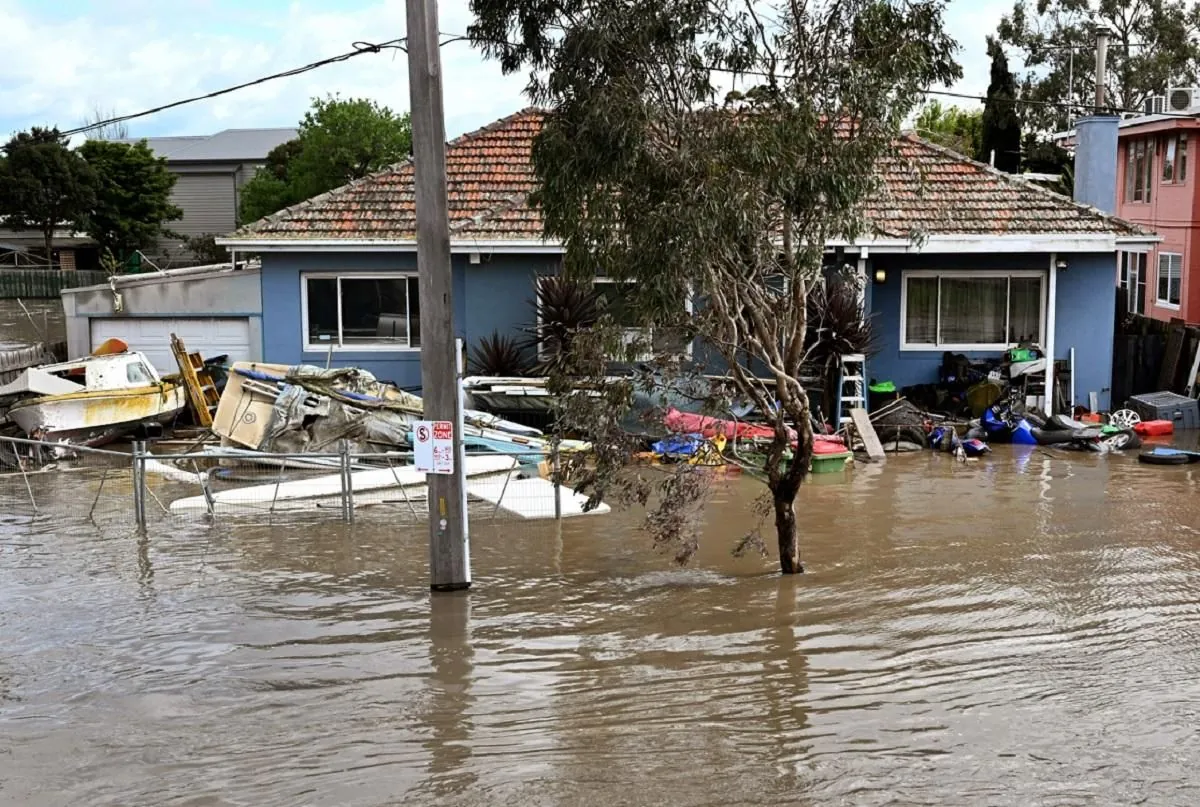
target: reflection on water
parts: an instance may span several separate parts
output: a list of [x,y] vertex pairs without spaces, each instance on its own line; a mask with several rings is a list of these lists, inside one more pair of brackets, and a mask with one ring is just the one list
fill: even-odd
[[0,350],[22,347],[44,341],[53,342],[66,340],[64,312],[60,298],[53,299],[32,299],[19,301],[14,299],[0,299]]
[[[745,530],[756,488],[746,480],[715,485],[701,554],[683,571],[650,550],[633,513],[567,521],[559,538],[552,524],[473,524],[474,591],[429,601],[424,531],[398,531],[376,516],[353,525],[196,525],[143,540],[90,526],[66,475],[37,482],[62,489],[52,512],[0,521],[0,803],[39,805],[557,804],[919,804],[1200,804],[1196,726],[1200,703],[1200,503],[1195,470],[1142,466],[1132,458],[999,449],[984,461],[964,465],[936,455],[903,456],[802,491],[806,576],[781,580],[767,560],[731,558],[727,549]],[[0,491],[12,503],[23,488],[6,484]]]

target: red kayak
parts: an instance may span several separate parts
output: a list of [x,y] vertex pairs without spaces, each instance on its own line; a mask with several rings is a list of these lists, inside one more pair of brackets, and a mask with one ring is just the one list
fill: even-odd
[[[718,434],[723,434],[727,439],[764,440],[768,441],[774,438],[774,429],[766,425],[719,419],[714,417],[684,412],[671,408],[667,412],[664,418],[664,425],[673,432],[699,434],[710,440]],[[827,442],[840,446],[844,445],[842,438],[836,435],[814,435],[814,442]],[[794,446],[796,439],[795,430],[788,429],[789,437]]]

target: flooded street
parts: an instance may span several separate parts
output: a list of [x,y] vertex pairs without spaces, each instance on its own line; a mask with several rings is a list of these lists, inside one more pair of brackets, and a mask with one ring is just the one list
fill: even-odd
[[56,342],[66,340],[65,318],[61,300],[57,299],[34,299],[18,301],[14,299],[0,299],[0,350],[22,347],[42,341]]
[[335,521],[192,524],[140,540],[129,530],[96,529],[66,474],[50,482],[62,491],[38,518],[5,516],[0,538],[0,803],[28,805],[272,805],[513,804],[1194,805],[1200,802],[1200,740],[1200,476],[1187,468],[1141,466],[1132,458],[999,449],[983,462],[965,465],[931,454],[893,458],[842,481],[819,477],[801,493],[805,576],[781,580],[770,561],[731,558],[729,548],[750,522],[754,482],[734,479],[716,483],[700,554],[687,570],[652,552],[629,512],[567,521],[560,541],[552,523],[473,525],[473,592],[429,600],[424,530],[394,529],[378,513],[350,528]]

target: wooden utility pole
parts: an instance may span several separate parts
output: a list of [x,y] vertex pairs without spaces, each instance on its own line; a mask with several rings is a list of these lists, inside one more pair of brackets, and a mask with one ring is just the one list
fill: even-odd
[[1111,32],[1106,26],[1098,26],[1095,32],[1096,36],[1096,82],[1095,109],[1093,114],[1101,115],[1105,106],[1106,76],[1106,63],[1108,43]]
[[454,474],[428,474],[431,590],[436,591],[464,590],[470,586],[469,551],[465,520],[465,489],[456,348],[453,320],[452,284],[445,163],[445,136],[437,0],[407,0],[407,40],[416,207],[421,336],[422,392],[425,419],[456,423],[453,438]]

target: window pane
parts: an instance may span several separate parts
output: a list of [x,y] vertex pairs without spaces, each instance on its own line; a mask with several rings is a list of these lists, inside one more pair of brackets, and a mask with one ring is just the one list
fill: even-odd
[[341,278],[342,322],[342,341],[344,345],[363,344],[389,344],[408,345],[407,304],[407,278]]
[[408,303],[409,309],[410,347],[419,347],[421,343],[421,335],[420,312],[418,278],[408,278]]
[[641,326],[635,312],[627,301],[627,285],[621,283],[601,281],[596,281],[594,286],[604,301],[605,311],[611,315],[617,325],[627,328],[637,328]]
[[941,282],[940,307],[940,344],[999,344],[1005,342],[1005,324],[1007,305],[1008,277],[994,278],[943,278]]
[[1119,268],[1119,279],[1118,284],[1120,288],[1128,288],[1129,282],[1129,261],[1130,253],[1122,252],[1118,254]]
[[1163,172],[1162,177],[1164,182],[1172,182],[1174,174],[1174,166],[1176,158],[1176,137],[1169,137],[1166,142],[1166,147],[1163,165]]
[[310,344],[336,342],[338,337],[337,280],[332,278],[311,278],[306,280],[308,341]]
[[1170,280],[1170,256],[1167,254],[1160,254],[1158,260],[1158,268],[1157,279],[1158,285],[1157,298],[1160,302],[1164,302],[1168,300]]
[[936,327],[938,284],[938,278],[915,277],[906,279],[906,314],[905,343],[936,345]]
[[1011,281],[1009,307],[1009,342],[1041,342],[1040,330],[1042,285],[1039,277],[1013,277]]
[[1186,181],[1187,175],[1187,153],[1188,139],[1186,135],[1181,135],[1179,138],[1175,176],[1175,180],[1181,183]]

